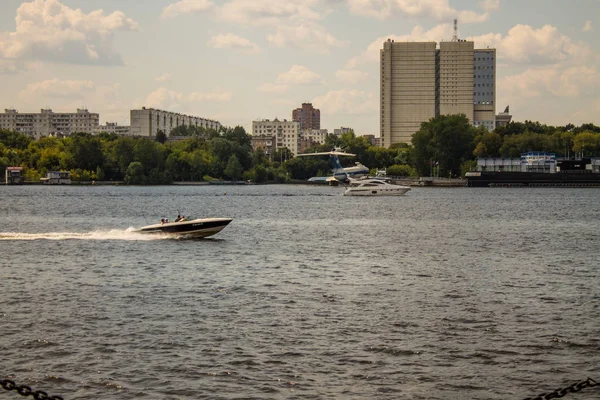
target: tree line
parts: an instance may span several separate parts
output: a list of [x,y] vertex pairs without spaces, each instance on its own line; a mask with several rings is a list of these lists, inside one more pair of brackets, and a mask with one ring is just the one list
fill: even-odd
[[[263,149],[252,150],[250,135],[241,126],[217,130],[182,126],[170,133],[180,140],[171,141],[160,131],[155,138],[137,138],[104,133],[97,135],[75,133],[63,138],[47,137],[36,140],[24,134],[0,129],[0,171],[3,176],[6,166],[23,166],[26,181],[37,181],[49,171],[61,170],[70,172],[73,181],[121,181],[131,184],[165,184],[176,181],[249,180],[256,182],[284,182],[292,180],[305,180],[311,177],[330,175],[332,167],[327,157],[294,157],[289,149],[281,148],[267,156]],[[339,147],[347,152],[356,154],[355,158],[344,157],[340,160],[346,167],[357,161],[373,169],[387,168],[388,175],[417,177],[431,174],[434,164],[439,176],[459,177],[474,166],[476,157],[518,157],[521,153],[531,151],[545,151],[567,156],[576,154],[591,156],[600,154],[600,127],[590,124],[555,127],[529,121],[512,122],[489,133],[485,128],[472,126],[464,115],[452,115],[433,118],[423,123],[410,144],[395,144],[387,148],[373,146],[365,137],[357,136],[351,131],[340,136],[328,135],[324,144],[312,146],[308,152],[320,152]]]

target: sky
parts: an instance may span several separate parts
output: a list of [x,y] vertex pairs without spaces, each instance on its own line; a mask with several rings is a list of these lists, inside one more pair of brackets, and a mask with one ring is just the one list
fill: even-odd
[[448,41],[453,37],[453,19],[458,18],[458,38],[473,40],[476,48],[497,48],[496,112],[508,105],[515,121],[533,120],[552,125],[592,123],[600,126],[600,0],[549,1],[545,0],[93,0],[0,0],[0,109],[15,108],[21,112],[37,112],[44,107],[59,112],[72,112],[81,107],[100,114],[100,121],[129,125],[129,110],[146,106],[218,120],[225,126],[243,126],[250,133],[253,119],[291,119],[293,109],[308,101],[321,110],[321,127],[331,131],[342,126],[353,128],[357,134],[379,134],[379,51],[388,37],[397,41]]

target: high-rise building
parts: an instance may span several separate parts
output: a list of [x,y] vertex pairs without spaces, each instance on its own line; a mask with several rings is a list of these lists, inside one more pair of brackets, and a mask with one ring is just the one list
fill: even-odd
[[6,109],[4,113],[0,113],[0,128],[6,129],[26,134],[36,139],[46,136],[55,135],[63,135],[67,136],[73,133],[85,133],[94,134],[99,123],[99,114],[95,113],[91,113],[86,109],[77,109],[77,113],[55,113],[50,109],[42,109],[40,113],[20,113],[14,109]]
[[455,37],[452,41],[439,43],[439,49],[435,42],[398,42],[388,39],[380,52],[381,73],[380,80],[380,132],[381,146],[388,147],[394,143],[410,143],[413,134],[419,130],[421,123],[440,115],[464,114],[474,126],[482,125],[491,131],[495,126],[495,49],[475,49],[472,41],[460,40]]
[[131,135],[149,137],[155,137],[160,129],[168,137],[172,129],[182,125],[208,128],[217,130],[222,126],[218,121],[161,110],[143,107],[141,110],[130,110],[130,129]]
[[387,147],[394,143],[403,142],[410,142],[412,134],[418,130],[422,122],[434,117],[439,111],[436,87],[437,65],[436,42],[398,42],[388,39],[380,53],[381,72],[380,127],[380,135],[382,146]]
[[474,78],[473,87],[473,95],[474,113],[472,121],[475,126],[483,126],[490,131],[495,129],[496,125],[495,121],[496,117],[495,99],[496,75],[496,49],[478,49],[474,51],[474,69],[473,74]]
[[293,109],[292,116],[292,120],[300,123],[300,130],[313,129],[320,129],[320,110],[313,107],[311,103],[303,103],[301,108]]

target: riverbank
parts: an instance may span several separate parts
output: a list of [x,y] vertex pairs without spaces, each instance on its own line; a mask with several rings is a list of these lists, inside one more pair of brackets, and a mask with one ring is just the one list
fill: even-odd
[[[418,178],[400,178],[396,179],[392,178],[389,181],[395,184],[416,187],[466,187],[468,182],[464,179],[434,178],[423,177]],[[238,181],[180,181],[162,185],[153,184],[149,185],[130,185],[133,186],[166,186],[170,185],[181,186],[198,186],[221,185],[227,186],[238,185],[256,185],[256,182]],[[129,185],[123,181],[72,181],[70,185],[90,186],[95,185]],[[278,182],[274,181],[259,183],[265,185],[294,184],[327,185],[326,183],[320,183],[308,182],[304,180],[291,180],[287,182]],[[25,181],[22,185],[43,185],[43,182],[31,181]],[[0,186],[6,186],[3,182]],[[56,185],[48,185],[51,186],[58,186]]]

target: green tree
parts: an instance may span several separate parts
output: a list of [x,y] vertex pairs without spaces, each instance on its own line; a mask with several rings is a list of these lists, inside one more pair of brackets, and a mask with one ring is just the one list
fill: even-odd
[[422,123],[420,130],[415,133],[412,138],[414,166],[420,175],[429,175],[430,162],[439,162],[440,175],[445,176],[449,174],[456,176],[461,175],[461,163],[472,158],[475,147],[474,141],[476,130],[469,122],[465,115],[443,115]]
[[585,156],[587,156],[599,154],[600,146],[600,134],[595,134],[587,131],[576,134],[573,140],[573,151],[577,153],[581,153]]
[[128,184],[141,184],[145,183],[144,166],[141,162],[133,162],[128,166],[125,177],[125,182]]
[[156,137],[157,142],[163,144],[167,141],[167,137],[163,130],[158,130]]
[[229,158],[227,166],[224,171],[225,175],[233,180],[238,180],[240,179],[242,175],[243,169],[239,161],[235,155],[231,155],[231,157]]
[[70,143],[66,150],[71,153],[73,163],[72,168],[78,168],[85,170],[95,171],[97,167],[103,165],[104,156],[102,150],[100,139],[89,134],[83,133],[75,133],[69,137]]

